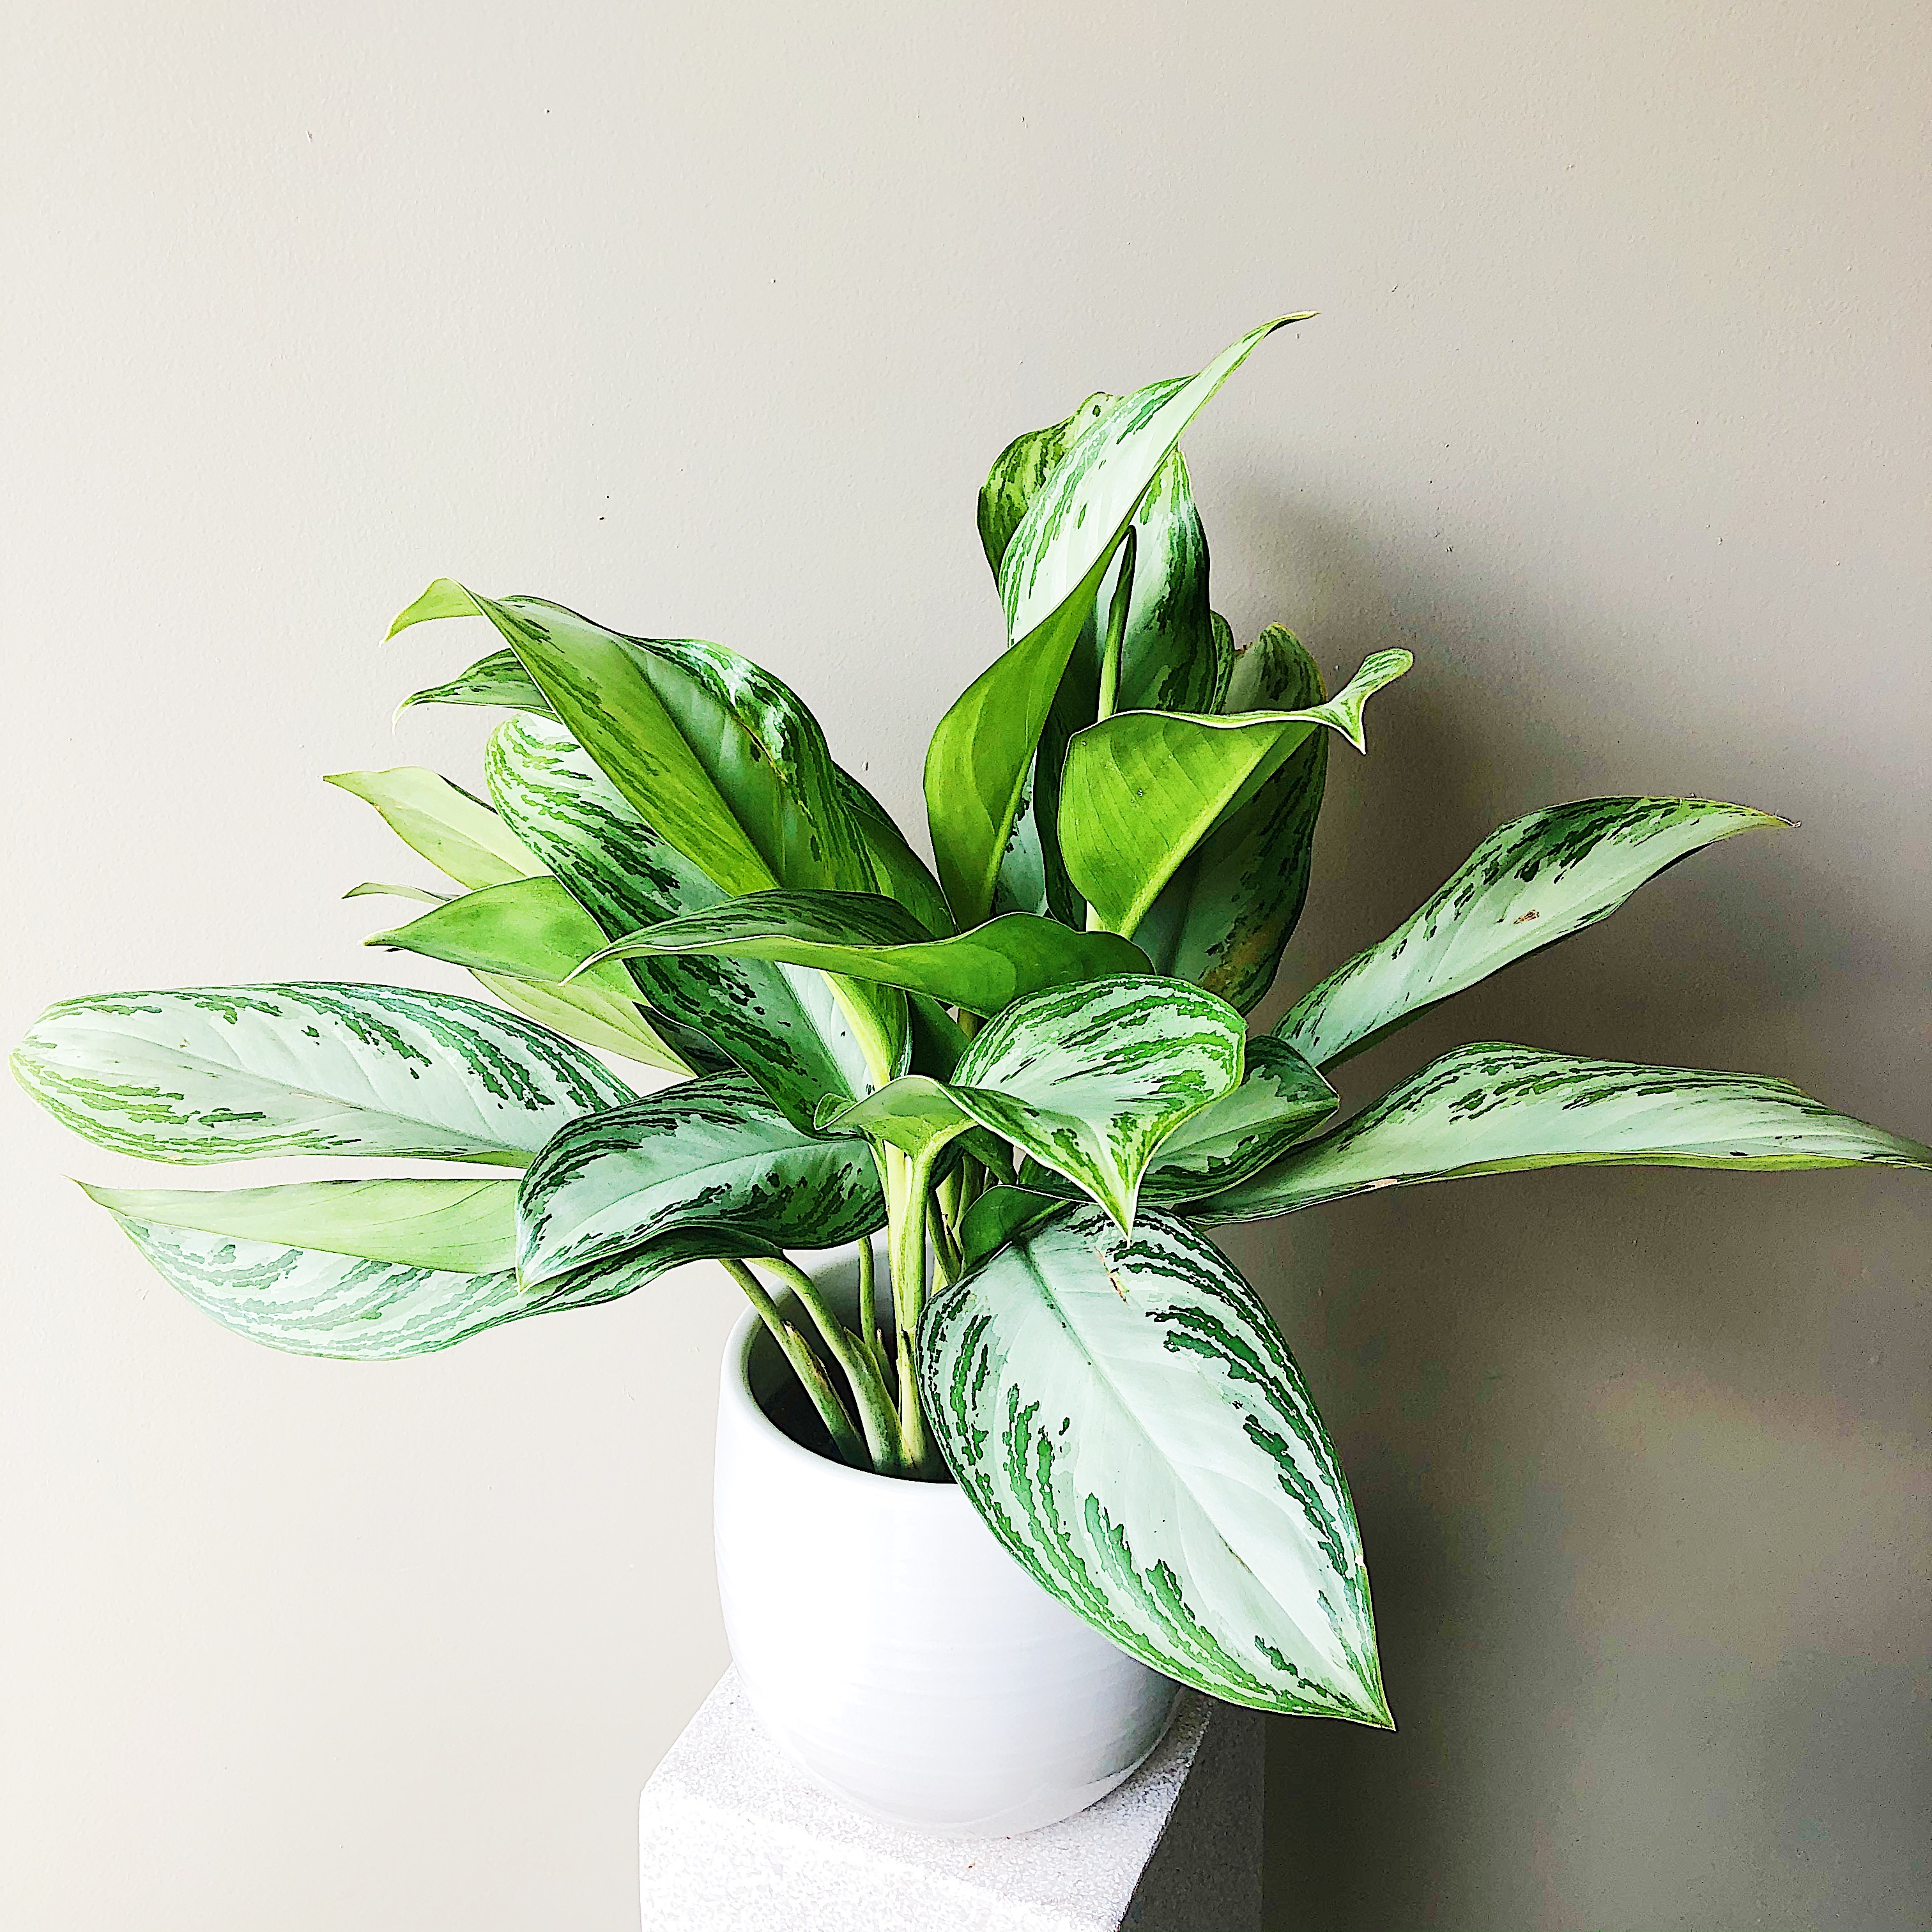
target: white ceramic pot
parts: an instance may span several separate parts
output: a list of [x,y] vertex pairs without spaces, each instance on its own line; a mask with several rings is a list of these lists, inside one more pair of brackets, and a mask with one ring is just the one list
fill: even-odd
[[[1055,1822],[1094,1803],[1126,1778],[1154,1749],[1173,1714],[1178,1688],[1114,1646],[1049,1596],[998,1544],[955,1485],[892,1480],[850,1469],[799,1445],[769,1420],[764,1407],[790,1373],[776,1346],[749,1311],[733,1333],[723,1367],[717,1444],[715,1526],[719,1586],[731,1651],[753,1706],[773,1738],[814,1780],[868,1815],[899,1826],[958,1836],[1009,1834]],[[835,1302],[841,1285],[835,1274],[822,1283]]]

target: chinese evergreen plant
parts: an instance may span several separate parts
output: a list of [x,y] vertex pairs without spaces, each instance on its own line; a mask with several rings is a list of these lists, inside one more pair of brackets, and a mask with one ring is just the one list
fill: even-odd
[[[1387,1724],[1361,1542],[1338,1460],[1282,1336],[1204,1227],[1290,1213],[1370,1189],[1570,1162],[1771,1168],[1932,1162],[1932,1153],[1762,1076],[1628,1065],[1490,1042],[1450,1052],[1337,1126],[1328,1071],[1462,988],[1610,914],[1641,883],[1704,846],[1778,818],[1701,799],[1607,798],[1552,807],[1504,825],[1400,928],[1306,992],[1271,1034],[1246,1036],[1304,903],[1331,735],[1362,748],[1364,706],[1412,660],[1380,652],[1333,697],[1303,645],[1278,628],[1239,651],[1209,602],[1207,548],[1178,442],[1186,424],[1277,322],[1249,334],[1198,374],[1086,402],[1001,454],[980,495],[979,530],[1004,605],[1006,647],[940,722],[924,777],[936,878],[776,677],[712,644],[626,637],[538,598],[488,598],[440,580],[395,623],[480,615],[500,647],[409,700],[504,709],[485,753],[489,804],[422,769],[339,774],[449,886],[361,886],[426,908],[370,942],[467,968],[498,1001],[380,986],[305,983],[84,997],[50,1008],[14,1058],[26,1089],[70,1127],[115,1151],[186,1165],[298,1154],[442,1160],[484,1170],[452,1178],[350,1178],[224,1192],[91,1190],[171,1283],[224,1325],[278,1348],[366,1360],[430,1352],[520,1317],[615,1300],[691,1259],[721,1262],[782,1346],[841,1457],[887,1477],[958,1481],[994,1532],[1051,1593],[1160,1671],[1242,1704]],[[787,1252],[854,1244],[868,1292],[883,1229],[891,1288],[846,1322]],[[672,1077],[641,1098],[600,1054]]]

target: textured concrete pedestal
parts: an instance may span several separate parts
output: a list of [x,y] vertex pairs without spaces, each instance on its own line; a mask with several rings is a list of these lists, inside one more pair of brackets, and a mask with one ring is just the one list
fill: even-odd
[[643,1932],[1255,1932],[1261,1912],[1262,1724],[1258,1715],[1188,1693],[1169,1732],[1139,1773],[1099,1804],[1064,1823],[1008,1839],[946,1839],[899,1831],[866,1820],[819,1791],[780,1754],[753,1716],[734,1672],[727,1673],[644,1790],[640,1826]]

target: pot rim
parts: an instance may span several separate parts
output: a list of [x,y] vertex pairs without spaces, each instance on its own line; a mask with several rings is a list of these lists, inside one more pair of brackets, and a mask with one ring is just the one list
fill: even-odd
[[857,1468],[822,1456],[795,1442],[766,1414],[752,1388],[748,1377],[749,1354],[758,1338],[770,1334],[754,1310],[747,1308],[735,1322],[728,1340],[720,1380],[720,1399],[740,1415],[748,1419],[769,1442],[768,1453],[773,1450],[796,1467],[809,1465],[817,1478],[844,1484],[889,1485],[897,1496],[926,1496],[934,1499],[928,1507],[956,1507],[964,1496],[950,1472],[945,1481],[920,1481]]

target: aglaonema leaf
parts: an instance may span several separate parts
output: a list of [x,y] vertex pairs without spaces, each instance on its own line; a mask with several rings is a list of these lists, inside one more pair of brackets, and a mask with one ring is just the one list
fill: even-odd
[[878,895],[770,892],[751,895],[630,934],[595,956],[601,962],[654,956],[706,953],[779,961],[902,988],[980,1016],[995,1015],[1015,1000],[1048,988],[1145,970],[1146,960],[1136,946],[1112,935],[1074,932],[1053,920],[1024,914],[1005,915],[964,933],[937,939],[923,932],[906,907]]
[[957,922],[963,927],[981,923],[992,909],[995,882],[1021,796],[1057,692],[1106,574],[1142,498],[1191,420],[1262,338],[1296,316],[1270,322],[1243,338],[1197,376],[1152,384],[1106,410],[1073,442],[1035,493],[1003,551],[999,574],[1010,648],[955,704],[936,730],[926,760],[925,793],[938,874]]
[[1261,1708],[1387,1725],[1366,1568],[1354,1514],[1336,1456],[1288,1348],[1252,1289],[1206,1238],[1166,1214],[1147,1213],[1124,1245],[1099,1210],[1082,1204],[1024,1232],[930,1303],[921,1325],[917,1365],[927,1408],[949,1466],[993,1533],[1048,1591],[1114,1642],[1166,1674],[1229,1701]]
[[568,1120],[630,1100],[632,1090],[589,1053],[523,1019],[458,995],[368,985],[299,982],[97,995],[59,1003],[44,1012],[12,1056],[14,1072],[26,1090],[70,1130],[116,1152],[174,1163],[197,1164],[292,1154],[353,1154],[460,1160],[520,1167]]
[[722,1076],[672,1088],[583,1122],[583,1130],[560,1133],[526,1174],[518,1205],[518,1264],[526,1284],[561,1283],[650,1262],[666,1242],[704,1231],[716,1256],[742,1256],[829,1246],[861,1238],[884,1224],[885,1211],[872,1155],[861,1141],[817,1137],[800,1130],[743,1076]]
[[1120,712],[1077,734],[1070,746],[1062,786],[1059,836],[1070,876],[1108,930],[1132,934],[1178,867],[1211,831],[1261,796],[1268,782],[1315,730],[1333,729],[1363,749],[1362,712],[1368,697],[1408,670],[1413,660],[1405,650],[1373,655],[1334,700],[1300,710],[1213,716],[1141,712]]
[[1436,893],[1385,940],[1358,954],[1306,994],[1275,1029],[1317,1065],[1332,1066],[1372,1045],[1441,1001],[1522,958],[1604,919],[1646,880],[1703,847],[1748,830],[1789,824],[1772,814],[1720,801],[1664,797],[1593,799],[1545,808],[1508,823],[1487,837]]
[[[494,810],[432,772],[406,767],[387,772],[340,773],[328,781],[371,803],[405,842],[460,884],[513,894],[526,887],[540,898],[557,888]],[[460,958],[482,986],[512,1010],[568,1038],[682,1076],[703,1063],[702,1041],[668,1039],[646,1018],[629,994],[634,989],[619,976],[570,988],[532,982],[542,976],[486,957]],[[383,892],[447,907],[452,898],[411,886],[364,884],[344,896]],[[446,915],[452,926],[475,921],[474,904],[466,910]],[[398,941],[399,946],[447,959],[452,953]],[[602,940],[602,932],[592,927],[591,950]],[[504,944],[520,943],[513,932],[500,937]]]
[[1293,1149],[1246,1180],[1198,1204],[1201,1217],[1220,1222],[1270,1216],[1374,1190],[1453,1178],[1569,1165],[1633,1165],[1775,1171],[1873,1165],[1918,1168],[1932,1165],[1932,1149],[1832,1110],[1784,1081],[1757,1075],[1593,1060],[1520,1046],[1488,1042],[1464,1046],[1442,1057],[1328,1134]]
[[[1313,836],[1325,786],[1330,734],[1318,730],[1290,754],[1252,798],[1209,831],[1173,873],[1135,929],[1134,938],[1159,971],[1202,984],[1246,1014],[1268,994],[1305,903],[1311,873]],[[1273,626],[1233,658],[1227,684],[1215,710],[1225,713],[1305,710],[1323,704],[1328,694],[1318,667],[1292,632]]]
[[420,704],[437,704],[525,710],[546,716],[554,716],[552,707],[512,651],[506,649],[490,654],[448,681],[413,692],[398,706],[398,713]]
[[776,887],[867,890],[875,883],[862,838],[815,720],[782,682],[740,656],[700,640],[636,638],[615,632],[561,606],[532,597],[488,599],[441,579],[395,620],[391,634],[423,620],[475,614],[489,619],[562,722],[650,827],[730,895]]
[[1184,1122],[1240,1082],[1245,1034],[1238,1015],[1202,988],[1136,974],[1052,989],[1016,1002],[975,1035],[946,1081],[906,1076],[853,1106],[824,1114],[823,1127],[868,1133],[915,1154],[980,1126],[990,1130],[1100,1202],[1123,1229],[1132,1228],[1142,1177],[1160,1147]]
[[[589,914],[606,940],[728,901],[729,896],[681,852],[655,832],[561,724],[522,715],[499,724],[489,740],[484,767],[492,796],[505,818]],[[820,973],[761,961],[699,956],[634,959],[626,963],[650,1008],[695,1034],[753,1076],[799,1126],[808,1127],[825,1096],[849,1101],[871,1090],[868,1062],[847,1012]],[[693,1057],[676,1034],[680,1052]]]

